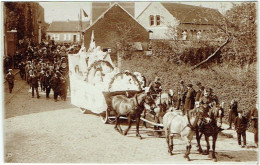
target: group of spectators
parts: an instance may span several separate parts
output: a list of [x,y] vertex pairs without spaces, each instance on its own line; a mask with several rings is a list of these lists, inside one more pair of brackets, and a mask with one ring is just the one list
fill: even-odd
[[[182,111],[184,116],[189,111],[195,108],[196,103],[200,104],[203,108],[203,112],[207,112],[215,105],[219,105],[222,109],[224,105],[220,105],[218,97],[214,94],[212,88],[205,87],[199,82],[196,83],[197,90],[194,89],[192,84],[185,85],[184,81],[181,80],[177,89],[176,90],[177,96],[177,100],[171,101],[169,102],[175,102],[175,108]],[[234,128],[237,133],[238,146],[239,144],[243,149],[246,145],[246,131],[249,127],[250,123],[253,129],[254,135],[254,140],[257,147],[258,145],[258,111],[257,106],[253,109],[247,112],[238,109],[238,103],[234,98],[230,103],[228,111],[229,127],[228,129],[232,129],[232,125],[234,122]],[[162,90],[160,79],[156,77],[154,82],[150,85],[150,89],[152,94],[159,94]],[[171,96],[173,92],[169,90],[169,96]],[[241,135],[243,138],[243,144],[241,144]],[[173,96],[169,98],[174,99]]]
[[46,92],[46,99],[49,99],[51,90],[53,90],[54,94],[54,100],[57,101],[59,95],[64,102],[67,97],[67,92],[69,88],[68,62],[68,53],[76,53],[80,47],[78,46],[66,44],[54,44],[56,43],[48,44],[42,43],[38,45],[31,44],[25,49],[17,51],[12,59],[8,56],[6,57],[4,62],[5,70],[7,70],[6,78],[8,82],[9,86],[9,92],[12,92],[13,85],[13,81],[8,81],[14,77],[11,72],[10,65],[14,65],[14,69],[19,69],[21,78],[25,80],[28,84],[32,92],[32,98],[34,98],[36,91],[36,97],[40,99],[39,90]]

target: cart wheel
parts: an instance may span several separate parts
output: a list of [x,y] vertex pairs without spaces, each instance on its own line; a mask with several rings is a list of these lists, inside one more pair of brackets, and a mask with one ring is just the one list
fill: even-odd
[[108,109],[103,113],[101,115],[101,119],[104,124],[111,124],[115,122],[116,120],[117,119],[113,116],[110,116],[110,110]]

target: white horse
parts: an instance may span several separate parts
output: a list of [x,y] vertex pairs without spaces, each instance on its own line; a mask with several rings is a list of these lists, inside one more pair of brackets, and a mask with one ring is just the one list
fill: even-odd
[[173,136],[174,134],[178,134],[181,135],[182,141],[183,139],[186,143],[186,152],[184,158],[186,158],[189,160],[190,160],[189,156],[191,147],[191,141],[193,137],[195,134],[195,128],[198,123],[199,122],[203,112],[200,110],[198,111],[197,111],[196,115],[192,116],[188,113],[187,116],[185,114],[184,116],[179,113],[174,111],[166,113],[163,118],[163,123],[166,139],[166,141],[168,145],[168,151],[172,156],[173,144]]

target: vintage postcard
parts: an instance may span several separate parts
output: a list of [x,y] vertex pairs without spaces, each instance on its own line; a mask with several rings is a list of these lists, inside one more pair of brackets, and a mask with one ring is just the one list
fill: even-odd
[[117,1],[89,1],[85,2],[59,1],[1,1],[2,18],[1,45],[3,92],[3,159],[3,163],[86,163],[161,164],[182,163],[189,164],[214,163],[258,163],[258,114],[257,47],[257,1],[234,2],[230,1],[191,2],[173,1]]

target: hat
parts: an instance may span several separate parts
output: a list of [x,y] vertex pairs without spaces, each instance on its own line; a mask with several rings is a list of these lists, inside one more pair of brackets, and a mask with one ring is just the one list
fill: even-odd
[[200,89],[203,90],[206,88],[203,86],[202,85]]
[[236,111],[239,113],[243,113],[243,111],[241,110]]
[[183,84],[185,82],[182,80],[180,80],[180,83]]
[[157,82],[161,80],[159,79],[161,78],[157,77],[155,78],[155,82]]
[[187,87],[192,87],[192,84],[188,84]]
[[199,82],[196,83],[197,87],[198,86],[202,84]]

